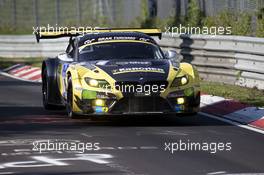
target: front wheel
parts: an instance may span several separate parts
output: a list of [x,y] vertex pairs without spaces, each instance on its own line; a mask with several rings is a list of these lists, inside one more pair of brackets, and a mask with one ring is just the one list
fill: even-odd
[[68,80],[67,96],[67,101],[66,108],[68,117],[72,118],[76,118],[77,117],[75,113],[73,111],[73,93],[72,80],[70,76]]
[[47,70],[45,69],[43,70],[42,83],[42,95],[43,107],[47,110],[54,110],[61,109],[61,107],[49,103],[49,83],[48,79]]

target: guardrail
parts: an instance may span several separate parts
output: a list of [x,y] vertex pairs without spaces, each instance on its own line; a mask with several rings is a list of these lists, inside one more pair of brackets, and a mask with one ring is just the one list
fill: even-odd
[[[203,80],[221,82],[249,87],[251,88],[256,87],[259,89],[264,89],[264,38],[232,36],[217,36],[195,35],[190,36],[186,35],[175,35],[172,37],[168,35],[164,35],[162,40],[157,40],[163,49],[175,49],[184,56],[184,61],[189,62],[197,66],[197,67]],[[39,43],[37,43],[33,35],[22,35],[18,36],[2,35],[0,38],[0,57],[52,57],[65,50],[67,43],[67,38],[56,39],[52,40],[43,40]]]
[[259,89],[264,89],[264,39],[262,38],[249,37],[231,36],[218,36],[196,35],[189,36],[187,35],[175,35],[172,37],[166,34],[159,43],[163,48],[170,49],[170,48],[175,49],[184,56],[184,61],[193,63],[198,69],[202,78],[208,81],[222,82],[230,84],[238,85],[252,88],[255,87]]
[[54,57],[60,53],[66,50],[67,44],[68,39],[66,38],[55,39],[45,40],[41,40],[38,44],[34,35],[0,35],[0,57],[50,57]]

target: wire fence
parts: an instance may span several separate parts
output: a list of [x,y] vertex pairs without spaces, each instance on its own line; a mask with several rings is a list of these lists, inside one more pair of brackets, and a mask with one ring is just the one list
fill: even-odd
[[[183,16],[187,14],[189,0],[109,0],[0,0],[0,30],[6,30],[27,31],[32,30],[32,26],[47,26],[47,24],[53,25],[64,26],[102,26],[106,25],[112,27],[118,27],[133,26],[138,19],[142,14],[142,2],[147,1],[149,5],[149,11],[156,15],[161,19],[164,19],[172,15],[178,14]],[[201,9],[205,12],[206,15],[212,16],[225,9],[233,11],[244,11],[254,13],[259,9],[264,6],[264,0],[197,0]],[[154,7],[155,9],[150,9]]]
[[70,26],[91,25],[105,24],[116,25],[121,19],[116,14],[122,14],[122,10],[121,6],[123,5],[122,0],[0,0],[0,24],[1,28],[7,28],[19,30],[20,29],[29,30],[27,29],[32,29],[32,26],[45,26],[48,24],[55,26],[55,25],[62,26]]
[[[206,16],[213,16],[224,10],[232,11],[236,11],[238,12],[240,11],[250,13],[252,14],[257,12],[259,9],[264,7],[264,0],[197,0],[199,3],[200,9],[204,12]],[[162,17],[163,18],[176,14],[183,16],[187,15],[187,10],[189,1],[187,0],[157,0],[158,6],[158,16]]]

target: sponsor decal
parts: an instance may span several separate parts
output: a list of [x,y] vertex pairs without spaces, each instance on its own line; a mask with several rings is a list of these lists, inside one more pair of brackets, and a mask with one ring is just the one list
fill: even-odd
[[108,112],[108,107],[106,107],[96,106],[95,109],[95,113],[103,113]]
[[147,67],[148,68],[142,67],[133,67],[131,68],[123,68],[112,70],[112,73],[115,74],[129,73],[134,72],[146,72],[161,73],[165,73],[164,69],[159,68]]
[[85,40],[87,41],[84,41],[83,45],[86,45],[98,42],[111,41],[122,40],[135,41],[139,41],[146,42],[155,43],[155,41],[153,39],[141,37],[137,37],[123,36],[111,36],[109,37],[101,37]]
[[143,65],[147,65],[151,64],[151,62],[145,61],[128,61],[124,62],[116,62],[117,65],[139,65],[137,64]]
[[63,64],[62,69],[62,77],[66,77],[66,72],[69,66],[69,64],[67,63],[65,64]]

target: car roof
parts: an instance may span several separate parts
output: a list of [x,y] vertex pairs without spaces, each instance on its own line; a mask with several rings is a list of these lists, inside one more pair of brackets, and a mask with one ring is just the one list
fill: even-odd
[[108,40],[106,41],[124,40],[132,40],[149,42],[153,44],[157,45],[156,41],[153,38],[146,34],[139,32],[104,32],[106,33],[101,33],[95,34],[97,33],[82,35],[84,36],[77,36],[79,37],[78,44],[80,46],[84,45],[90,42],[92,43],[97,42]]

